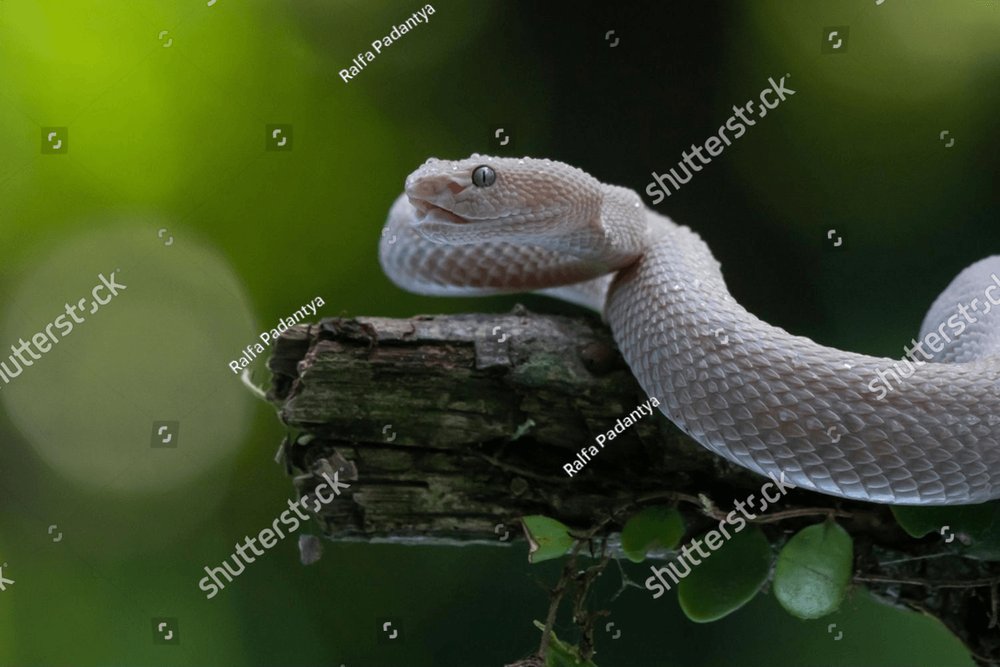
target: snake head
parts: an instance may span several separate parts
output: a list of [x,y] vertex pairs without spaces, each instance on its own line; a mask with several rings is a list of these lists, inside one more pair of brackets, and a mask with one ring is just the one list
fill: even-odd
[[413,229],[426,239],[435,243],[458,245],[497,241],[543,244],[563,232],[572,232],[578,237],[590,227],[594,233],[599,233],[602,190],[600,182],[579,169],[547,159],[493,157],[474,154],[468,158],[455,161],[430,158],[406,179],[405,192],[414,209]]

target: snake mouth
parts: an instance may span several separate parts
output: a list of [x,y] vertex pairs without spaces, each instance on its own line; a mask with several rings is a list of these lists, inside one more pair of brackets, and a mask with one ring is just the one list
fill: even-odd
[[469,220],[458,215],[449,210],[436,205],[426,200],[417,198],[410,198],[410,201],[418,213],[416,220],[417,223],[442,223],[459,224],[464,225],[469,223]]

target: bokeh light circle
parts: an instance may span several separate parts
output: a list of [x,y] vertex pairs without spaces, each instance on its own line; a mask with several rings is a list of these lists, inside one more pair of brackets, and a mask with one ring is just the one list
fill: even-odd
[[[252,398],[226,364],[255,336],[248,301],[238,280],[220,256],[167,224],[148,219],[106,227],[66,241],[29,264],[3,313],[0,359],[13,371],[10,346],[37,335],[82,298],[86,307],[72,330],[50,327],[59,341],[7,383],[0,379],[0,399],[10,417],[40,457],[56,473],[87,487],[122,493],[157,493],[190,481],[233,453],[247,431]],[[92,313],[92,289],[113,274],[124,289]],[[97,293],[104,300],[110,298],[106,289]]]

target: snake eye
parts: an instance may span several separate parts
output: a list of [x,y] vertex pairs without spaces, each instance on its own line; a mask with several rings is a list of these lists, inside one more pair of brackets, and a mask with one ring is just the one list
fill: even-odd
[[494,170],[488,166],[483,165],[476,168],[472,174],[472,183],[478,187],[489,187],[496,181],[496,174]]

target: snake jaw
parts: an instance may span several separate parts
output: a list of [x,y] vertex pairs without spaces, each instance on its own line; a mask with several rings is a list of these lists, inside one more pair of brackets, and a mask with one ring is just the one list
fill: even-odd
[[463,184],[456,175],[435,173],[420,176],[412,175],[406,182],[405,193],[415,210],[414,221],[415,225],[432,222],[464,225],[472,220],[460,215],[454,211],[466,189],[471,186],[471,182]]
[[470,221],[462,217],[443,207],[434,204],[426,200],[420,199],[410,198],[410,202],[416,210],[415,223],[418,225],[431,222],[458,224],[466,224]]

